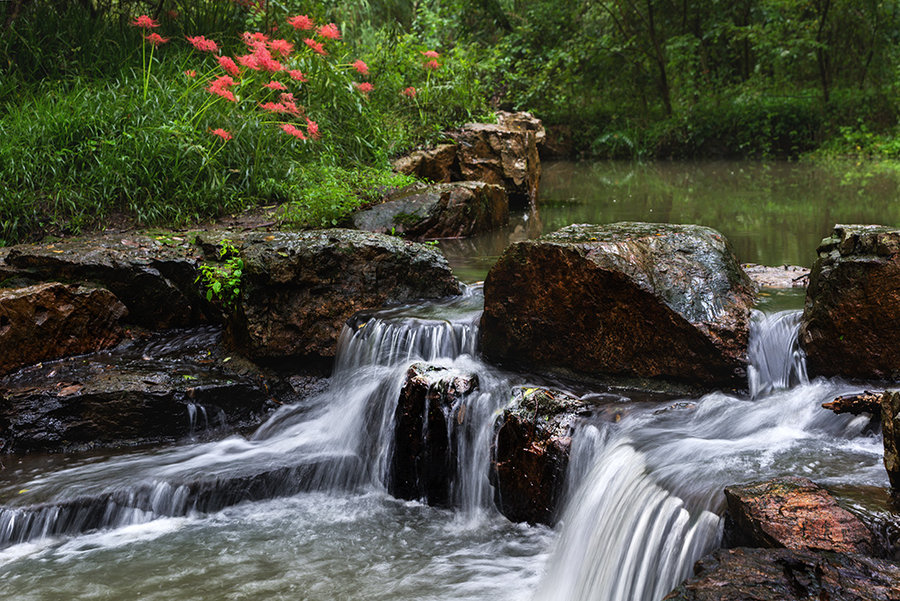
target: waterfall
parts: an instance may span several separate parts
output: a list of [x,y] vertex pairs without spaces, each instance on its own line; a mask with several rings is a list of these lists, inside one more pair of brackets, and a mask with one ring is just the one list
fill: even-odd
[[752,398],[808,382],[805,366],[805,357],[798,343],[798,335],[802,311],[784,311],[770,314],[754,311],[752,318],[748,353],[749,357],[748,384]]

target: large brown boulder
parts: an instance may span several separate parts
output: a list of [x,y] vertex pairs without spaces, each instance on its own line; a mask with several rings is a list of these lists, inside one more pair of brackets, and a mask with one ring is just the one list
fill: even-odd
[[412,187],[389,196],[386,201],[353,215],[353,225],[358,229],[386,234],[400,235],[410,240],[422,241],[443,238],[460,238],[500,228],[508,223],[509,215],[508,199],[505,190],[499,186],[477,182],[459,182],[454,183]]
[[884,448],[884,462],[894,494],[900,497],[900,391],[887,391],[881,395],[881,416]]
[[38,245],[17,245],[6,250],[4,273],[18,281],[56,281],[70,283],[93,283],[108,289],[128,308],[128,321],[147,328],[160,329],[193,325],[204,322],[216,315],[216,311],[203,297],[196,282],[200,253],[187,239],[176,236],[159,239],[148,236],[130,234],[79,238]]
[[495,492],[495,505],[509,520],[554,525],[563,492],[571,445],[571,439],[577,419],[590,410],[582,400],[562,392],[539,388],[518,388],[513,391],[513,398],[497,419],[495,439],[493,444],[490,476]]
[[783,547],[796,550],[814,550],[850,553],[872,554],[875,547],[873,534],[858,517],[841,507],[829,493],[806,478],[786,477],[761,482],[726,487],[725,492],[728,508],[726,523],[726,543],[731,546]]
[[416,177],[436,183],[446,183],[458,179],[457,152],[457,144],[443,144],[430,149],[417,150],[392,162],[392,166],[397,172]]
[[467,395],[478,387],[478,378],[473,374],[416,362],[408,370],[394,415],[394,435],[388,484],[388,491],[396,497],[406,499],[422,499],[433,505],[448,505],[451,500],[451,487],[456,473],[457,457],[454,437],[455,427],[465,420]]
[[440,298],[460,293],[460,284],[453,276],[444,257],[434,248],[385,235],[341,229],[302,232],[254,233],[243,239],[241,253],[244,264],[239,314],[232,325],[232,331],[238,341],[253,358],[278,359],[302,356],[334,357],[339,336],[346,320],[359,311],[426,298]]
[[462,180],[479,181],[499,185],[506,189],[511,203],[523,206],[536,200],[541,172],[540,160],[538,153],[536,131],[497,124],[474,123],[465,125],[461,128],[448,134],[458,143],[457,158]]
[[835,376],[870,379],[875,378],[894,379],[900,375],[900,346],[896,343],[900,335],[900,230],[880,226],[836,225],[831,237],[824,239],[818,248],[818,258],[812,268],[799,337],[800,343],[807,356],[807,368],[810,375]]
[[900,598],[900,566],[894,563],[863,556],[832,553],[817,553],[784,549],[742,549],[719,550],[697,562],[693,576],[664,598],[671,601],[800,601],[815,600],[870,601],[895,601]]
[[746,350],[754,289],[724,237],[714,230],[702,226],[637,223],[620,223],[609,225],[572,225],[534,241],[525,241],[510,245],[489,273],[484,286],[485,308],[482,320],[482,345],[484,356],[494,361],[544,371],[565,370],[583,374],[631,378],[658,378],[703,385],[746,387]]
[[539,149],[544,145],[546,137],[546,132],[542,121],[529,112],[521,111],[518,112],[496,111],[497,123],[508,128],[534,132],[535,136],[535,141]]
[[269,400],[277,394],[284,403],[293,400],[289,389],[277,379],[232,355],[221,343],[221,330],[208,327],[197,331],[174,331],[127,343],[116,349],[26,367],[0,380],[0,453],[54,452],[93,448],[111,448],[173,441],[191,434],[201,435],[215,429],[252,427],[259,424],[263,415],[276,405]]
[[128,313],[125,307],[109,290],[57,283],[45,283],[19,288],[0,289],[0,374],[45,360],[95,351],[113,346],[121,340],[123,333],[119,320]]

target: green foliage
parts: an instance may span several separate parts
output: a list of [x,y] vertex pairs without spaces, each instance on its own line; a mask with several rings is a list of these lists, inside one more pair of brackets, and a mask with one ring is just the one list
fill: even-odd
[[236,311],[239,302],[244,264],[239,255],[238,249],[233,245],[231,240],[226,239],[221,241],[218,256],[220,263],[204,263],[199,266],[200,274],[196,281],[204,287],[206,299],[211,302],[217,302],[228,311]]

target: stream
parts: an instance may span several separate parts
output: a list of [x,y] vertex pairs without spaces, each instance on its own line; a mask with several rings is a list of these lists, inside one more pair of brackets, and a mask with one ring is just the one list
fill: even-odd
[[[509,399],[512,386],[547,384],[533,377],[502,371],[479,360],[478,322],[484,299],[477,283],[456,300],[384,310],[355,320],[344,329],[328,389],[299,405],[283,407],[251,436],[132,452],[14,460],[0,474],[0,598],[20,600],[92,599],[239,600],[472,600],[607,601],[660,599],[689,574],[694,561],[720,544],[725,485],[785,475],[801,475],[838,490],[887,486],[880,436],[870,432],[867,416],[834,415],[819,404],[861,388],[839,381],[808,378],[796,341],[801,295],[762,304],[752,322],[748,392],[736,395],[716,391],[698,398],[649,399],[642,391],[570,387],[568,392],[614,406],[621,420],[584,420],[574,434],[563,511],[557,528],[511,523],[495,510],[487,475],[494,418]],[[386,493],[394,411],[407,367],[418,359],[478,374],[480,382],[457,433],[459,460],[449,509],[394,499]],[[447,253],[470,282],[499,242],[483,241]],[[554,212],[541,207],[541,221],[559,228]],[[523,217],[493,239],[507,238],[528,220]],[[235,498],[234,490],[248,487],[255,492],[250,500]],[[562,193],[545,183],[549,207]],[[812,263],[795,259],[784,249],[785,262]]]

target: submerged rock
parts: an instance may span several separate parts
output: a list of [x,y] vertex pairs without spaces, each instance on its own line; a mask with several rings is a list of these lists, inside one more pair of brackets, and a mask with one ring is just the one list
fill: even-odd
[[496,421],[490,476],[495,492],[495,502],[501,513],[511,520],[554,525],[563,492],[575,424],[579,417],[591,411],[584,401],[562,392],[539,388],[516,388],[513,393],[513,398]]
[[848,413],[854,415],[858,415],[864,413],[868,413],[874,416],[880,416],[882,403],[885,393],[883,392],[876,393],[865,391],[863,393],[846,395],[840,396],[829,402],[821,404],[823,408],[830,410],[837,414]]
[[895,601],[900,598],[900,566],[892,562],[856,555],[775,549],[733,549],[717,551],[696,563],[693,576],[664,598],[673,601],[803,601],[811,599],[822,600],[826,599],[850,601]]
[[535,131],[499,124],[474,123],[465,125],[461,128],[449,134],[458,144],[457,157],[462,180],[479,181],[499,185],[506,189],[511,203],[524,206],[536,200],[541,173],[541,169],[537,146],[537,137]]
[[411,153],[394,161],[392,165],[397,172],[418,177],[425,180],[437,183],[446,183],[459,179],[457,160],[457,144],[443,144],[430,149],[418,150]]
[[280,384],[251,365],[229,355],[221,345],[221,332],[213,327],[199,330],[162,335],[109,352],[101,352],[28,367],[0,380],[0,453],[51,452],[103,447],[107,448],[173,441],[191,434],[203,434],[205,430],[219,428],[231,429],[258,425],[263,415],[273,407],[268,403]]
[[481,182],[458,182],[405,189],[391,196],[384,202],[353,215],[353,225],[358,229],[386,234],[401,235],[410,240],[425,240],[466,237],[482,232],[500,228],[508,222],[509,210],[506,192],[501,187]]
[[129,234],[128,236],[112,235],[73,239],[38,245],[18,245],[7,249],[4,270],[9,277],[22,282],[52,281],[83,284],[92,283],[108,289],[128,308],[128,322],[152,329],[162,329],[194,325],[218,318],[218,312],[204,299],[196,282],[200,257],[196,249],[184,238],[167,238],[164,242],[148,236]]
[[781,289],[792,288],[802,288],[807,286],[810,270],[804,267],[793,265],[786,265],[775,267],[766,266],[755,264],[743,264],[742,267],[754,283],[763,288],[777,288]]
[[482,321],[482,346],[485,356],[493,361],[542,370],[566,369],[582,374],[634,378],[655,378],[714,386],[746,386],[746,358],[753,287],[721,233],[702,226],[635,223],[604,225],[572,225],[533,241],[523,241],[510,246],[489,273],[484,285],[485,309]]
[[807,367],[811,376],[840,376],[864,379],[894,379],[900,375],[900,346],[896,343],[900,335],[900,230],[880,226],[836,225],[831,237],[824,239],[818,248],[818,258],[811,272],[799,337],[800,343],[807,356]]
[[461,293],[459,282],[454,278],[444,257],[436,249],[385,235],[341,229],[330,229],[295,233],[251,234],[244,239],[241,254],[244,264],[240,313],[232,327],[238,342],[255,358],[275,360],[301,356],[334,357],[338,338],[346,320],[359,311],[426,298],[438,298]]
[[858,517],[841,507],[829,493],[806,478],[785,477],[762,482],[726,487],[725,492],[728,508],[726,523],[725,542],[729,546],[783,547],[796,550],[818,550],[872,555],[875,546],[873,534]]
[[95,351],[113,346],[121,340],[124,332],[118,321],[127,314],[127,308],[107,289],[62,284],[54,282],[16,288],[0,289],[0,374],[45,360]]
[[476,375],[422,363],[415,363],[409,368],[394,416],[394,430],[388,490],[395,497],[406,499],[423,499],[431,505],[447,505],[451,499],[451,486],[456,473],[457,458],[454,437],[456,424],[462,424],[465,418],[467,395],[478,387],[478,379]]

